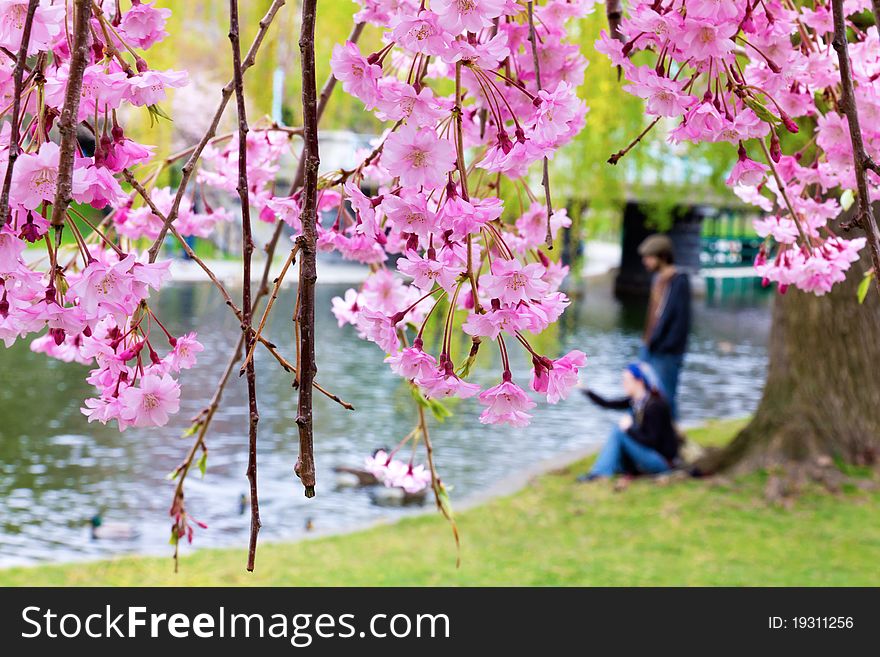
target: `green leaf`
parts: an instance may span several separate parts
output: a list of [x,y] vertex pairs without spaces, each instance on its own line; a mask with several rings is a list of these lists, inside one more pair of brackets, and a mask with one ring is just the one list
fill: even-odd
[[454,414],[439,401],[434,399],[428,400],[428,405],[435,419],[439,422],[444,422],[447,418],[452,416]]
[[863,304],[869,292],[874,276],[874,272],[872,271],[865,275],[859,285],[857,293],[859,303]]
[[196,422],[189,427],[187,429],[181,436],[181,438],[186,438],[195,434],[198,429],[200,428],[201,424],[200,422]]
[[170,537],[169,544],[175,546],[179,543],[179,538],[177,532],[177,528],[176,526],[172,528]]
[[150,127],[152,128],[160,119],[164,119],[170,122],[174,122],[173,121],[170,116],[169,116],[163,111],[159,105],[154,104],[152,105],[146,106],[150,116]]
[[749,97],[745,97],[743,100],[746,105],[755,112],[756,115],[764,122],[774,125],[778,125],[782,123],[781,119],[775,115],[761,102],[756,99]]
[[456,548],[456,567],[460,567],[460,538],[449,496],[447,488],[438,480],[435,492],[436,499],[442,513],[450,524],[454,537]]
[[166,475],[166,479],[170,481],[174,480],[178,477],[179,471],[178,469],[174,469],[176,470],[170,472]]
[[207,462],[207,452],[203,450],[202,454],[197,463],[197,465],[200,471],[202,479],[204,477],[206,472]]
[[855,198],[855,193],[851,189],[847,189],[840,195],[840,203],[843,210],[847,210],[853,205]]
[[411,393],[415,401],[421,406],[431,412],[433,416],[438,422],[442,422],[453,414],[449,409],[438,400],[425,398],[420,389],[415,385],[410,386]]

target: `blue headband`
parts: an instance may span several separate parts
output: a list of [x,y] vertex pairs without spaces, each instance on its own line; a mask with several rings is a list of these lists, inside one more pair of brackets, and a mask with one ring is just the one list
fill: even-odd
[[653,387],[648,377],[644,371],[643,371],[638,363],[632,363],[627,366],[626,370],[636,379],[643,382],[647,388],[651,389]]

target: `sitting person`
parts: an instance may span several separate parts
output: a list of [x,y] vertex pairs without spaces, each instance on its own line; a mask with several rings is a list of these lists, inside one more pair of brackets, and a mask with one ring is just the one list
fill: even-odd
[[621,420],[600,452],[591,470],[577,479],[581,481],[589,481],[618,474],[659,474],[670,470],[678,456],[680,438],[673,425],[670,407],[653,382],[648,366],[641,364],[631,364],[623,371],[623,387],[626,397],[608,401],[590,390],[583,391],[593,402],[604,408],[631,410]]

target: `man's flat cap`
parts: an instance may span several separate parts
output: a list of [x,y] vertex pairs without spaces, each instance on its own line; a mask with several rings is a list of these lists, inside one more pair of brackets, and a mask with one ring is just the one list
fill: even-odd
[[665,234],[655,234],[648,237],[639,245],[638,250],[639,255],[644,256],[658,256],[662,254],[670,254],[674,253],[673,241]]

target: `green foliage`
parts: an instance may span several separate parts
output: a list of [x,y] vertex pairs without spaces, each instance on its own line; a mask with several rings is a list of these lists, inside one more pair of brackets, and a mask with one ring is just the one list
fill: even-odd
[[863,279],[858,286],[857,295],[860,304],[863,304],[866,299],[876,272],[872,270],[865,274]]
[[[175,575],[170,558],[122,558],[95,562],[0,570],[0,586],[65,585],[254,585],[302,586],[311,585],[591,585],[643,586],[674,585],[851,586],[880,585],[875,556],[880,548],[880,492],[851,489],[836,495],[808,491],[789,509],[768,505],[763,498],[763,477],[758,474],[718,484],[693,479],[661,486],[649,481],[637,481],[618,493],[608,483],[578,484],[573,479],[589,466],[585,460],[566,468],[532,479],[521,492],[457,513],[456,521],[461,534],[461,567],[456,569],[453,543],[446,520],[432,509],[429,514],[362,532],[291,544],[260,544],[255,573],[245,572],[245,550],[203,550],[181,559],[180,572]],[[702,444],[724,444],[744,425],[742,421],[725,421],[687,432]]]
[[439,400],[426,398],[418,387],[414,385],[409,385],[412,396],[418,404],[431,412],[435,420],[441,423],[454,414]]

